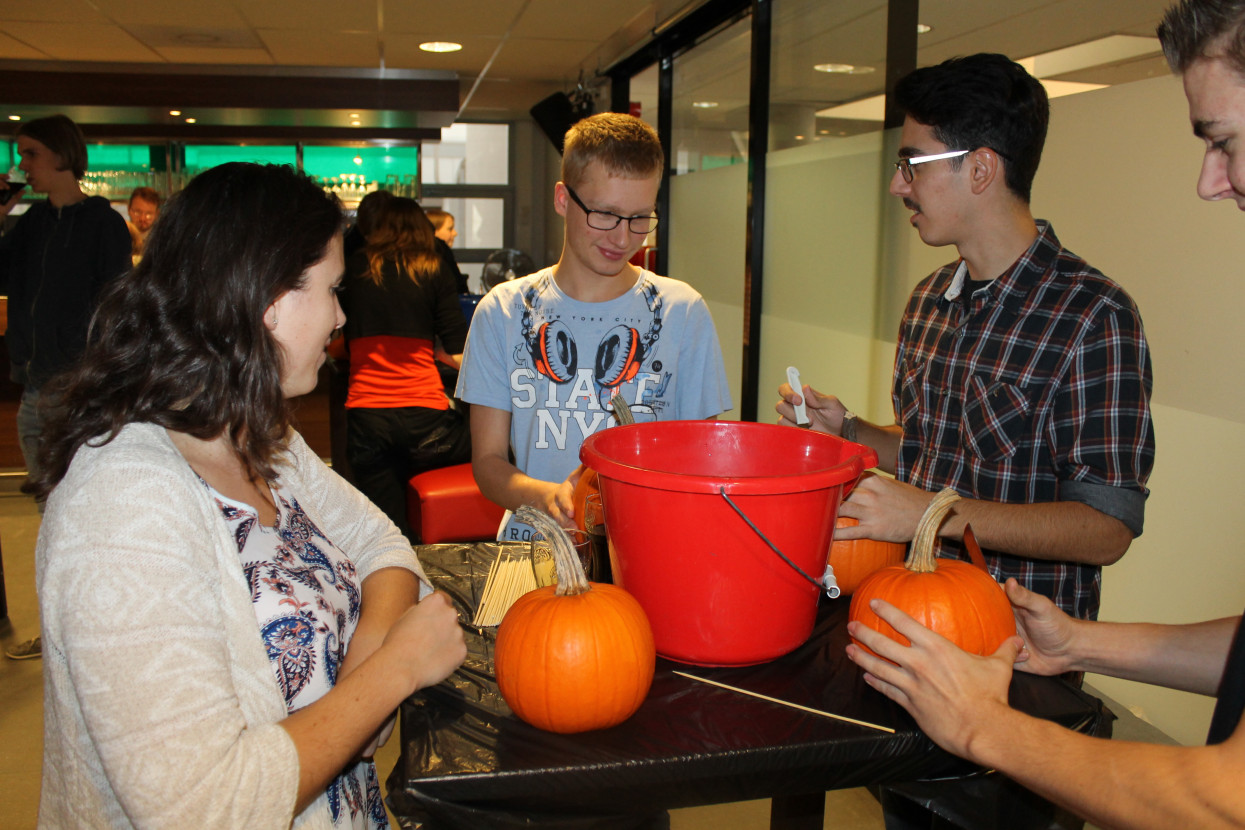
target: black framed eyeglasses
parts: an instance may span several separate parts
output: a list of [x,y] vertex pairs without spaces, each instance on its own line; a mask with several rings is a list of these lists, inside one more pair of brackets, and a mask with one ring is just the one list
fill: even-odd
[[621,222],[626,221],[630,232],[640,235],[646,235],[654,230],[657,226],[659,221],[657,215],[641,215],[626,217],[611,212],[591,209],[587,207],[570,186],[563,183],[568,195],[585,214],[588,226],[597,230],[608,231],[617,228]]
[[960,157],[968,154],[970,150],[956,150],[936,154],[903,158],[895,162],[895,166],[902,176],[905,182],[913,183],[913,174],[912,167],[918,165],[935,161]]

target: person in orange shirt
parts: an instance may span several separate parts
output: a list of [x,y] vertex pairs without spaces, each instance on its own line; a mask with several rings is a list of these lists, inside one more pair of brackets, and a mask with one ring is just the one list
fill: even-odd
[[437,369],[437,361],[458,368],[468,329],[453,276],[437,253],[433,226],[415,200],[395,196],[375,217],[364,248],[349,259],[341,299],[347,320],[344,329],[350,364],[347,402],[347,455],[357,487],[385,512],[412,542],[417,540],[406,516],[406,485],[411,476],[422,471],[467,462],[471,456],[470,432],[465,416],[451,406]]

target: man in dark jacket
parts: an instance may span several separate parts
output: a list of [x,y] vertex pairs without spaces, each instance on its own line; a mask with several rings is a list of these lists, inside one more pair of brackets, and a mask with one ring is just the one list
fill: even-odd
[[[74,363],[84,348],[88,324],[102,286],[128,269],[131,262],[131,244],[126,222],[104,197],[88,197],[79,185],[86,169],[87,155],[84,137],[75,123],[61,114],[27,122],[18,128],[15,141],[30,191],[47,195],[47,200],[35,202],[0,241],[0,286],[9,296],[6,340],[10,356],[12,379],[24,387],[17,419],[20,445],[29,472],[36,470],[41,432],[40,389],[51,377]],[[41,656],[37,637],[5,653],[16,659]],[[0,221],[10,213],[19,199],[13,198],[0,205]]]

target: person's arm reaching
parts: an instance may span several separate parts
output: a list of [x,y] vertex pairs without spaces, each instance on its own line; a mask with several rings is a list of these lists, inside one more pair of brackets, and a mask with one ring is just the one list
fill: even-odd
[[[1245,801],[1239,797],[1239,782],[1245,773],[1245,733],[1240,726],[1224,744],[1204,747],[1170,747],[1091,738],[1009,708],[1007,698],[1012,666],[1022,647],[1021,637],[1009,638],[995,654],[985,658],[967,654],[884,601],[874,600],[870,607],[913,644],[907,648],[857,623],[849,623],[849,632],[879,657],[855,645],[848,646],[848,656],[866,671],[865,682],[906,708],[930,738],[947,750],[989,768],[997,769],[1038,793],[1103,826],[1141,828],[1197,827],[1210,828],[1245,826]],[[1194,640],[1213,640],[1220,644],[1218,663],[1221,672],[1231,635],[1222,638],[1227,625],[1216,624],[1191,634]],[[1121,633],[1139,641],[1172,634],[1155,630],[1169,627],[1126,627],[1105,636],[1116,640]],[[1165,668],[1156,673],[1174,677],[1179,668]],[[1156,655],[1163,645],[1152,643],[1145,649]],[[1095,623],[1079,623],[1077,627],[1096,632]],[[1137,673],[1140,678],[1156,672],[1153,666]],[[1146,662],[1162,664],[1165,660],[1149,657]],[[1172,654],[1177,667],[1185,657]]]
[[[837,436],[841,434],[844,416],[848,411],[837,397],[821,394],[806,384],[802,390],[793,390],[789,383],[784,383],[778,388],[781,399],[774,409],[780,416],[779,425],[795,425],[794,407],[803,401],[811,424],[809,428]],[[898,425],[876,425],[857,418],[857,442],[873,448],[879,455],[878,468],[892,475],[895,471],[902,432]]]
[[1092,672],[1207,695],[1215,695],[1222,679],[1227,653],[1241,617],[1232,617],[1186,625],[1165,625],[1145,623],[1113,623],[1078,620],[1061,611],[1049,598],[1026,589],[1014,579],[1009,579],[1004,586],[1016,616],[1019,634],[1026,644],[1016,668],[1030,673],[1052,675],[1073,671]]
[[[971,524],[977,541],[985,548],[1036,559],[1078,562],[1097,565],[1112,564],[1124,555],[1134,537],[1123,522],[1081,502],[1070,501],[1029,504],[1005,504],[965,498],[957,502],[940,530],[940,537],[961,540],[965,525]],[[920,517],[935,494],[883,476],[868,476],[860,481],[840,508],[839,515],[859,520],[858,526],[836,530],[836,539],[868,538],[884,541],[906,542],[911,540]]]
[[547,482],[524,475],[509,459],[509,438],[511,417],[510,412],[476,404],[471,409],[472,457],[473,475],[484,496],[505,509],[514,510],[525,504],[537,507],[548,513],[565,526],[571,526],[573,522],[572,496],[574,487],[583,470],[582,466],[576,469],[567,480],[559,483]]

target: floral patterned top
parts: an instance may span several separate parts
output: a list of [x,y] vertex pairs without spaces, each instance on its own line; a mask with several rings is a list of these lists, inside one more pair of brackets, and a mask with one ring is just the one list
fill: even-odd
[[[291,714],[317,700],[334,686],[361,611],[361,594],[355,568],[350,558],[326,538],[300,507],[296,498],[278,485],[271,489],[279,516],[275,527],[263,526],[254,507],[225,497],[205,482],[237,542],[239,558],[248,581],[261,636],[277,682]],[[370,830],[389,827],[374,763],[369,759],[343,771],[327,788],[331,817],[336,827]]]

